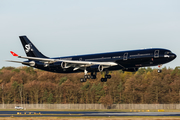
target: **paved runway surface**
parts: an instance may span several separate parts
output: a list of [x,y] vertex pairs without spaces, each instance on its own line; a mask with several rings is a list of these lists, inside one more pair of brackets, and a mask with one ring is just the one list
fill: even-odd
[[[180,116],[180,112],[86,112],[80,111],[76,112],[70,111],[0,111],[0,117],[12,117],[10,116],[17,117],[75,117],[92,116]],[[18,113],[20,114],[17,114]]]

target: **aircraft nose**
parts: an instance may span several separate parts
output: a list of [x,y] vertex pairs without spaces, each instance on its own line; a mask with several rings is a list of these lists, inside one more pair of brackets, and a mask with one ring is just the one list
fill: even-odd
[[177,55],[173,53],[172,52],[171,58],[174,59],[178,56]]
[[177,56],[176,53],[175,55],[174,53],[174,60]]

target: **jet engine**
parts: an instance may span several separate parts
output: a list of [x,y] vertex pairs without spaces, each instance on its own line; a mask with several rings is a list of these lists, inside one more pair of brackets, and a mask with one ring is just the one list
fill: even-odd
[[62,61],[61,66],[64,70],[64,68],[68,68],[71,67],[69,63],[69,66],[68,63],[64,62],[63,63]]
[[21,64],[32,66],[30,67],[35,67],[37,65],[45,65],[43,63],[36,61],[32,61],[28,62],[30,61],[26,61]]
[[36,65],[35,61],[30,61],[29,64],[32,68],[33,67]]
[[66,62],[62,62],[61,65],[62,68],[66,68],[67,67],[67,63]]

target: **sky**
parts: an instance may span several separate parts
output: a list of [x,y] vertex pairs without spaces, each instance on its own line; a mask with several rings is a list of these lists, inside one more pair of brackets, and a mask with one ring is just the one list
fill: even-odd
[[43,54],[49,57],[54,57],[87,54],[120,51],[147,48],[165,48],[170,50],[177,55],[176,59],[168,64],[164,64],[163,67],[174,68],[180,65],[180,12],[180,0],[0,0],[0,68],[9,66],[16,67],[22,66],[22,64],[5,62],[5,60],[13,60],[24,61],[24,59],[16,58],[11,55],[9,51],[13,51],[19,55],[26,56],[18,36],[26,35]]

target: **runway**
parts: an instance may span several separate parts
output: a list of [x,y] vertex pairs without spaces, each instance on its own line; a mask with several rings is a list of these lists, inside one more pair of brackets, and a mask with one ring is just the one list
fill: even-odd
[[83,111],[85,112],[81,111],[0,111],[0,117],[13,117],[11,116],[16,117],[85,117],[102,116],[100,117],[107,116],[120,116],[118,117],[123,116],[180,116],[180,112],[89,112]]

